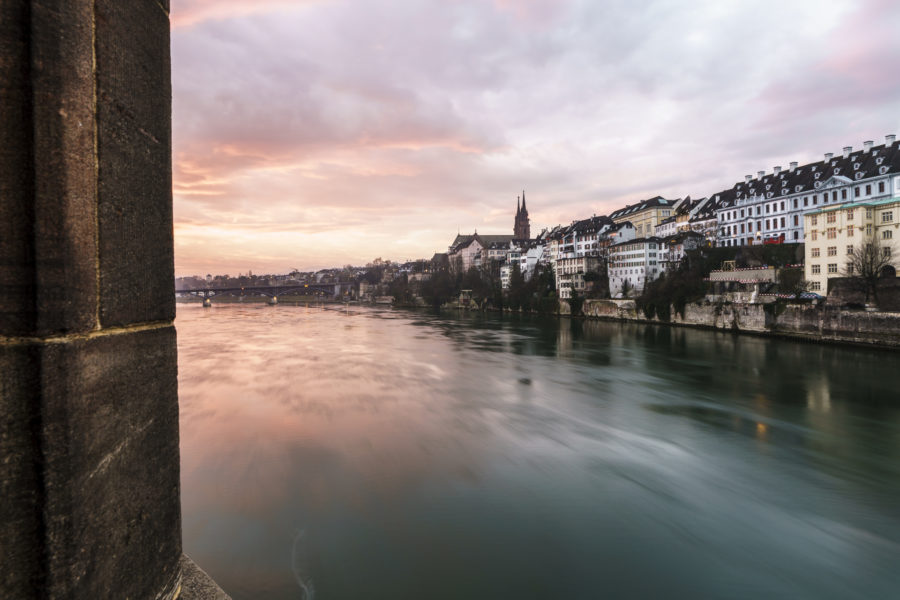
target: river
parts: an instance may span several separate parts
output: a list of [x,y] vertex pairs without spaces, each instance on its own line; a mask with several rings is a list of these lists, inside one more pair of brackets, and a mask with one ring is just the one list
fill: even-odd
[[900,354],[669,327],[547,318],[422,313],[341,305],[338,306],[178,305],[178,331],[184,549],[235,599],[493,599],[696,598],[885,599],[900,595]]

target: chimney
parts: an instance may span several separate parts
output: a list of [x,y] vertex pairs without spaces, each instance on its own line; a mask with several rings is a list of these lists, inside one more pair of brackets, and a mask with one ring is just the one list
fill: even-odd
[[750,174],[746,175],[745,176],[745,182],[748,183],[752,180],[752,175],[748,175]]
[[873,145],[874,141],[864,141],[864,153],[868,153],[871,149]]
[[758,171],[757,176],[758,180],[761,180],[765,174],[765,171]]
[[832,159],[834,155],[832,154],[834,153],[825,153],[824,158],[825,156],[825,161],[828,161]]
[[781,166],[774,166],[773,170],[774,174],[775,175],[776,175],[780,174],[781,170]]
[[798,165],[798,163],[797,161],[794,161],[790,162],[790,172],[794,172],[796,169]]
[[852,151],[852,146],[847,146],[843,147],[843,157],[845,158],[849,157],[849,156]]
[[892,134],[885,136],[885,141],[886,145],[891,145],[895,142],[896,136]]

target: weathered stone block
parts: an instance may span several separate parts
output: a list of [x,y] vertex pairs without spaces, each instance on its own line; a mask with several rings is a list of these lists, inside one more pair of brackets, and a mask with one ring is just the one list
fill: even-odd
[[169,29],[168,16],[156,0],[143,0],[125,3],[114,0],[99,0],[96,4],[98,104],[100,289],[100,316],[103,327],[174,319],[174,267],[172,210]]
[[41,2],[2,2],[3,44],[0,50],[4,107],[2,119],[5,142],[0,158],[0,189],[3,201],[0,205],[0,281],[0,332],[39,335],[92,329],[96,323],[96,246],[93,45],[90,2],[47,1]]
[[3,372],[0,439],[0,483],[4,500],[0,507],[4,564],[0,597],[96,598],[118,597],[153,598],[163,590],[172,590],[180,573],[179,560],[181,555],[178,450],[178,417],[175,330],[169,327],[55,342],[39,342],[3,347],[0,356]]
[[42,442],[46,492],[47,588],[60,597],[152,597],[177,576],[181,552],[180,523],[177,384],[175,330],[171,327],[95,337],[84,341],[43,346],[41,353]]
[[40,580],[43,536],[41,515],[42,497],[42,485],[39,436],[40,418],[37,402],[39,383],[37,373],[32,367],[39,361],[35,347],[22,345],[18,346],[0,346],[0,499],[0,546],[4,566],[0,570],[0,598],[34,598]]

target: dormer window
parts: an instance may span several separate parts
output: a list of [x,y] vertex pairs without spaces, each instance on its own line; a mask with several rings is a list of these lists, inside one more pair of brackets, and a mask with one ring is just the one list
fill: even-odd
[[837,163],[837,161],[835,160],[831,162],[831,166],[834,167]]
[[858,180],[862,178],[863,178],[864,174],[863,172],[858,172],[855,174],[855,178]]
[[816,167],[814,164],[811,168],[811,171],[814,172],[816,171]]
[[857,162],[853,164],[853,168],[854,170],[858,170],[860,167],[860,163]]
[[773,196],[773,192],[768,192],[766,196],[766,198],[771,198]]
[[770,190],[771,186],[771,184],[766,184],[766,190]]
[[816,173],[814,177],[818,180],[820,177],[821,173]]
[[887,173],[888,169],[888,167],[886,166],[881,166],[879,169],[879,173],[882,174],[882,175]]
[[837,175],[840,173],[840,168],[835,168],[834,170],[834,174]]
[[802,190],[802,186],[801,185],[797,185],[796,187],[795,185],[795,192],[800,192]]
[[880,157],[876,159],[876,165],[881,165],[884,159],[883,157]]
[[816,181],[815,184],[815,188],[819,189],[822,185],[822,182],[820,181]]

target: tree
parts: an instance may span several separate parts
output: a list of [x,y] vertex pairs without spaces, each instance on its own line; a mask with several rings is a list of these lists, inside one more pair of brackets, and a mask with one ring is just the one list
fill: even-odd
[[874,237],[870,237],[854,247],[848,257],[843,275],[851,279],[857,288],[865,292],[865,302],[869,304],[870,298],[877,304],[877,285],[885,267],[891,266],[891,260],[890,247],[881,245]]

